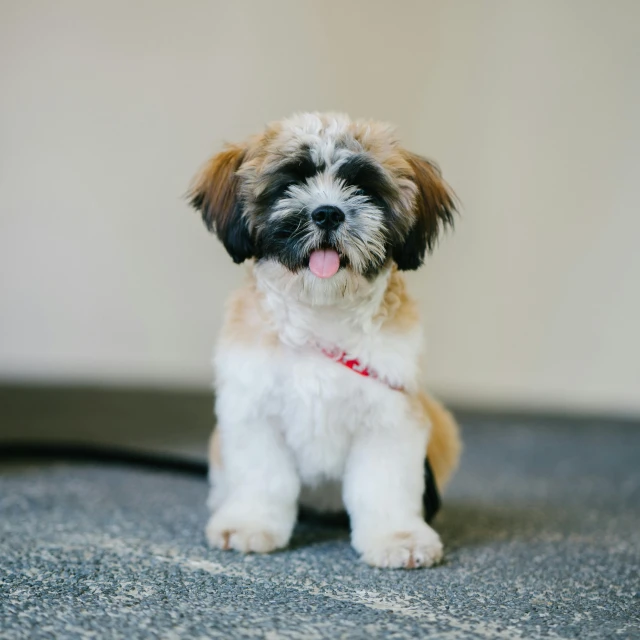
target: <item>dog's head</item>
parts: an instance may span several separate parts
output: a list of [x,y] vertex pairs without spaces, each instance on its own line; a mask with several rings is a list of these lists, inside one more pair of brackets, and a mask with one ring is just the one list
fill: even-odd
[[302,114],[268,126],[265,132],[239,145],[231,145],[210,160],[196,179],[190,192],[191,204],[201,212],[207,227],[216,233],[236,263],[255,257],[258,265],[267,264],[288,281],[297,280],[305,287],[345,295],[354,283],[374,280],[393,260],[401,270],[415,270],[422,264],[426,251],[433,248],[441,228],[452,223],[455,208],[454,197],[433,163],[400,147],[391,126],[371,121],[353,121],[341,114]]

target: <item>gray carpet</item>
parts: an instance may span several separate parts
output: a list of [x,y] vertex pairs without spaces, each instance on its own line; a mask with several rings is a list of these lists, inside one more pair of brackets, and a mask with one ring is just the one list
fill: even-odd
[[359,563],[342,530],[314,523],[299,526],[290,550],[265,557],[208,550],[204,538],[206,484],[203,479],[180,474],[92,464],[8,464],[0,475],[0,635],[3,639],[87,637],[154,638],[517,638],[640,638],[640,430],[637,425],[585,423],[578,426],[563,421],[526,419],[514,421],[462,416],[466,449],[461,470],[446,496],[444,510],[435,521],[448,549],[444,566],[416,571],[379,571]]

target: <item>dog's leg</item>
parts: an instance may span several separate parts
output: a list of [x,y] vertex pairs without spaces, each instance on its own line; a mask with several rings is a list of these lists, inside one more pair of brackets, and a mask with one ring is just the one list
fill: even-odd
[[416,417],[405,413],[400,420],[396,417],[393,426],[369,425],[355,436],[347,466],[344,482],[344,498],[352,523],[352,544],[366,562],[374,566],[394,568],[413,568],[432,565],[442,558],[442,545],[438,534],[424,521],[422,510],[424,452],[427,444],[428,430]]
[[212,464],[217,466],[213,479],[224,477],[224,493],[214,506],[215,510],[206,527],[206,536],[211,546],[223,549],[235,549],[240,551],[266,553],[287,545],[294,527],[297,514],[297,500],[300,489],[300,482],[290,453],[281,436],[267,421],[254,418],[250,421],[244,413],[242,405],[236,405],[233,411],[218,413],[221,420],[218,430],[221,457],[217,460],[212,460]]

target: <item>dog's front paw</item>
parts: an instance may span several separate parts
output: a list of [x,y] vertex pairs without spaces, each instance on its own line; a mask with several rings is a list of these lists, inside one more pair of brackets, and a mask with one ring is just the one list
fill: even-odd
[[422,522],[407,530],[401,530],[381,535],[372,536],[359,545],[362,558],[365,562],[375,567],[388,568],[405,568],[409,569],[432,566],[442,560],[443,552],[443,546],[437,533],[427,523]]
[[246,553],[268,553],[287,545],[291,534],[291,526],[279,526],[273,523],[262,522],[258,520],[252,521],[239,521],[218,516],[214,514],[210,519],[206,528],[206,537],[210,546],[225,550],[233,549]]

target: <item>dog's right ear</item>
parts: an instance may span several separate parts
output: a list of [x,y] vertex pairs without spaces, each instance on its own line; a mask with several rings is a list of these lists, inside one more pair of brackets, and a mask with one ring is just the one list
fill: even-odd
[[254,244],[243,211],[243,206],[239,192],[239,180],[237,174],[246,154],[246,147],[237,145],[230,145],[210,160],[196,178],[188,194],[191,205],[202,214],[202,218],[210,231],[215,232],[234,261],[240,263],[254,256]]

